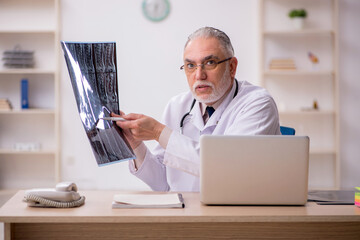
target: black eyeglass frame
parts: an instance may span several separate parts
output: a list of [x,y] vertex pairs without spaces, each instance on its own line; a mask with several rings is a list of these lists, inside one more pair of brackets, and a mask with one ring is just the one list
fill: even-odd
[[[217,65],[230,60],[234,57],[230,57],[228,58],[227,58],[223,60],[216,62],[216,67],[215,65],[214,70],[217,66]],[[205,65],[204,63],[201,63],[203,64],[195,65],[196,66],[194,70],[198,69],[196,68],[200,66],[203,70]],[[185,64],[181,66],[180,69],[180,70],[184,70],[185,68]]]

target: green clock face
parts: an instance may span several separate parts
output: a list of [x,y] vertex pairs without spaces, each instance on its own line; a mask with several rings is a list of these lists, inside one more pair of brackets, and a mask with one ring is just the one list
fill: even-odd
[[142,9],[143,13],[147,19],[157,22],[162,20],[166,18],[168,15],[170,11],[170,5],[168,1],[169,0],[144,0],[142,5]]

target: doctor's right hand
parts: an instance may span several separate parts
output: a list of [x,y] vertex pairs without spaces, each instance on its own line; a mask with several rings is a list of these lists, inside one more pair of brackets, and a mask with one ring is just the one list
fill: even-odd
[[[126,139],[130,145],[132,149],[136,149],[142,142],[141,140],[136,140],[130,130],[131,129],[122,129],[123,132]],[[111,117],[121,117],[126,114],[124,112],[120,111],[121,116],[114,113],[111,113]],[[121,129],[120,122],[122,121],[117,121],[116,123]]]
[[153,118],[150,117],[142,114],[129,113],[131,114],[124,115],[120,115],[126,120],[124,121],[117,121],[116,123],[121,129],[125,130],[129,130],[134,141],[135,140],[141,142],[141,141],[150,140],[154,140],[159,141],[160,136],[162,132],[165,127],[165,125],[164,125]]

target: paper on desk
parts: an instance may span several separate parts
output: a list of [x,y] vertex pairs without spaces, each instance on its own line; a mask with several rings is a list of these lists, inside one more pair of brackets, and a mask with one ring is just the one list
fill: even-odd
[[118,194],[114,196],[114,200],[112,204],[112,208],[170,208],[183,208],[185,207],[183,199],[182,194],[178,193],[157,193],[139,194],[135,193],[131,194],[125,193],[121,193],[123,194]]
[[114,196],[114,201],[118,203],[130,204],[135,205],[175,205],[181,203],[179,199],[179,197],[177,193],[171,193],[167,194],[118,194]]

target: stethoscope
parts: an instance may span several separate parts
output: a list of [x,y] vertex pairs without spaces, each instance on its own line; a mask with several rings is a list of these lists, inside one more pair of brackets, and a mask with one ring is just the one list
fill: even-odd
[[[194,106],[196,102],[196,99],[193,99],[189,112],[188,112],[185,114],[184,115],[181,120],[180,123],[180,133],[183,134],[183,131],[184,121],[186,118],[190,113]],[[238,93],[238,83],[236,79],[235,80],[236,88],[234,93],[233,98],[234,99]]]

